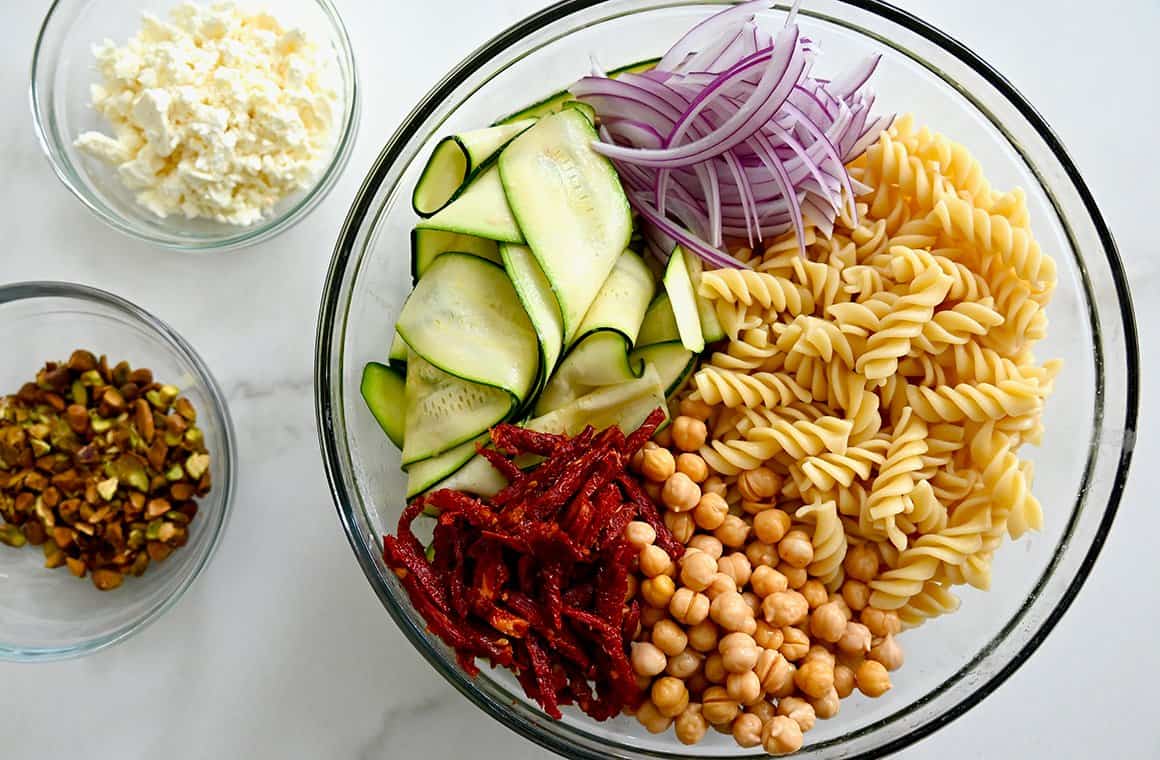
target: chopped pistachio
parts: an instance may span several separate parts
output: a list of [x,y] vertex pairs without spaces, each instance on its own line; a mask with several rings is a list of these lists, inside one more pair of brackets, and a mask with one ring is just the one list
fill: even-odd
[[98,492],[103,499],[107,501],[111,500],[115,494],[119,484],[119,480],[115,477],[111,477],[97,484]]
[[205,473],[209,466],[210,460],[209,455],[204,453],[192,454],[187,460],[185,467],[191,478],[198,479]]
[[15,548],[19,548],[25,546],[27,542],[26,538],[17,526],[5,524],[0,526],[0,542]]

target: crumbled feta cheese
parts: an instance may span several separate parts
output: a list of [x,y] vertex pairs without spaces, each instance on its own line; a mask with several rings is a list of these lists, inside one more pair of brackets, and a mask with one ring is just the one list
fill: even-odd
[[172,11],[169,22],[145,13],[141,30],[121,48],[109,40],[93,47],[103,81],[91,87],[92,106],[112,124],[114,136],[85,131],[74,142],[80,151],[115,166],[124,185],[137,192],[137,201],[161,218],[174,214],[238,225],[257,223],[283,197],[310,184],[333,149],[338,96],[329,83],[333,65],[300,29],[285,30],[270,14],[245,15],[231,2],[217,2],[207,7],[186,1]]

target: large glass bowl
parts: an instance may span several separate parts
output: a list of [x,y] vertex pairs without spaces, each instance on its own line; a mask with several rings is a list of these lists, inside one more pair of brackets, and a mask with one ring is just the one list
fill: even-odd
[[209,562],[222,535],[231,507],[236,469],[235,436],[225,399],[205,364],[189,344],[164,323],[138,307],[110,293],[71,283],[33,282],[0,286],[0,341],[6,358],[0,366],[0,392],[8,394],[30,380],[46,361],[64,361],[79,347],[108,357],[111,363],[126,361],[134,368],[150,368],[158,381],[174,385],[193,403],[211,460],[212,490],[198,502],[200,509],[190,525],[189,543],[173,552],[164,562],[153,563],[141,577],[126,577],[123,586],[109,592],[98,592],[88,580],[78,580],[64,568],[46,570],[41,549],[29,546],[16,550],[0,545],[0,660],[31,662],[69,658],[89,654],[125,640],[159,618],[183,596]]
[[[856,697],[843,701],[840,714],[809,732],[802,757],[862,757],[895,750],[955,719],[997,687],[1041,644],[1081,587],[1107,535],[1122,491],[1135,429],[1138,383],[1135,332],[1127,287],[1112,238],[1082,178],[1045,122],[1008,82],[960,44],[908,14],[875,0],[811,0],[802,11],[802,29],[824,46],[819,75],[831,73],[871,52],[884,54],[874,82],[880,108],[917,114],[919,120],[970,146],[998,187],[1024,186],[1039,241],[1058,261],[1061,282],[1049,310],[1051,330],[1037,351],[1041,357],[1063,357],[1066,367],[1046,408],[1047,435],[1041,448],[1024,451],[1036,464],[1036,492],[1048,516],[1046,529],[998,552],[991,592],[964,591],[962,610],[904,635],[907,662],[890,693],[877,701]],[[480,707],[513,730],[561,754],[579,758],[651,758],[758,756],[713,732],[696,748],[681,747],[670,734],[652,737],[628,717],[599,725],[574,712],[554,723],[527,701],[508,674],[489,671],[468,679],[442,644],[430,635],[381,557],[381,534],[392,530],[403,503],[403,479],[396,454],[358,395],[363,363],[386,356],[392,325],[409,287],[407,233],[416,221],[409,202],[411,190],[436,141],[447,134],[482,125],[565,86],[588,71],[591,54],[607,69],[659,55],[688,27],[714,10],[713,3],[666,0],[569,0],[525,19],[471,55],[431,91],[386,145],[356,198],[334,253],[320,314],[316,371],[317,415],[328,474],[341,519],[366,576],[403,632],[444,678]]]

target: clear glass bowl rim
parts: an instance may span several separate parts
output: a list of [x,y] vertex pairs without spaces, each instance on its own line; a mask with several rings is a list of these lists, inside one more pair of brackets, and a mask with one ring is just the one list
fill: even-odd
[[217,455],[223,463],[223,474],[213,486],[222,492],[222,507],[208,538],[209,544],[202,558],[181,581],[171,594],[162,599],[138,619],[108,635],[65,648],[33,649],[11,646],[0,641],[0,661],[29,662],[45,662],[71,659],[92,654],[115,645],[143,630],[161,617],[180,600],[200,575],[216,552],[232,509],[237,468],[236,451],[236,434],[225,397],[209,369],[194,348],[168,324],[124,298],[100,289],[77,283],[58,281],[25,281],[0,286],[0,305],[26,300],[49,298],[64,298],[94,303],[111,309],[144,326],[180,355],[189,365],[206,391],[215,413],[221,420],[225,450]]
[[[452,686],[496,720],[526,738],[565,757],[589,758],[598,755],[572,748],[549,730],[537,725],[472,686],[469,679],[440,658],[425,632],[416,629],[392,594],[380,583],[374,557],[369,555],[359,539],[355,507],[342,481],[341,455],[334,441],[336,412],[332,404],[333,386],[342,380],[330,377],[331,356],[339,348],[331,344],[342,295],[343,275],[356,252],[354,246],[360,229],[367,221],[383,178],[422,123],[472,74],[510,46],[545,27],[568,16],[602,4],[605,0],[562,0],[510,26],[462,60],[415,107],[384,146],[361,185],[337,241],[323,292],[316,339],[315,398],[319,439],[331,491],[341,522],[363,572],[393,619],[410,642]],[[844,756],[855,758],[883,757],[911,745],[965,714],[1001,685],[1035,652],[1062,618],[1085,583],[1113,525],[1127,479],[1137,427],[1139,396],[1139,352],[1137,331],[1128,284],[1116,243],[1091,193],[1063,145],[1040,114],[1006,78],[959,41],[917,17],[882,0],[836,0],[841,3],[875,15],[915,33],[968,66],[1009,101],[1036,132],[1063,167],[1097,233],[1114,285],[1124,342],[1126,372],[1123,428],[1124,438],[1111,487],[1095,534],[1073,578],[1038,628],[1009,660],[971,691],[970,695],[931,720],[870,750]],[[702,0],[707,4],[726,4],[738,0]]]
[[324,171],[298,201],[278,214],[252,226],[239,228],[239,232],[201,241],[179,241],[146,232],[126,220],[114,210],[97,201],[61,158],[63,151],[54,133],[42,119],[41,112],[51,113],[52,105],[43,99],[38,82],[48,31],[70,0],[53,0],[38,31],[30,67],[29,101],[38,142],[55,175],[86,208],[111,227],[131,237],[173,250],[195,253],[219,252],[247,247],[269,239],[292,227],[300,221],[329,194],[348,162],[354,145],[361,114],[361,94],[358,82],[358,72],[348,31],[338,11],[331,0],[314,0],[332,24],[338,46],[340,68],[349,74],[344,94],[344,118],[334,146],[334,152]]

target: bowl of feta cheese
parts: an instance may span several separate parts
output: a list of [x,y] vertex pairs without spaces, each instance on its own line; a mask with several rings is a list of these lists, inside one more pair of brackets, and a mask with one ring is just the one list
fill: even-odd
[[38,137],[58,177],[83,204],[116,229],[164,247],[192,251],[227,251],[271,238],[305,216],[329,191],[348,160],[358,121],[357,77],[348,33],[330,0],[237,0],[144,0],[138,7],[114,0],[55,0],[45,19],[34,51],[31,96]]

